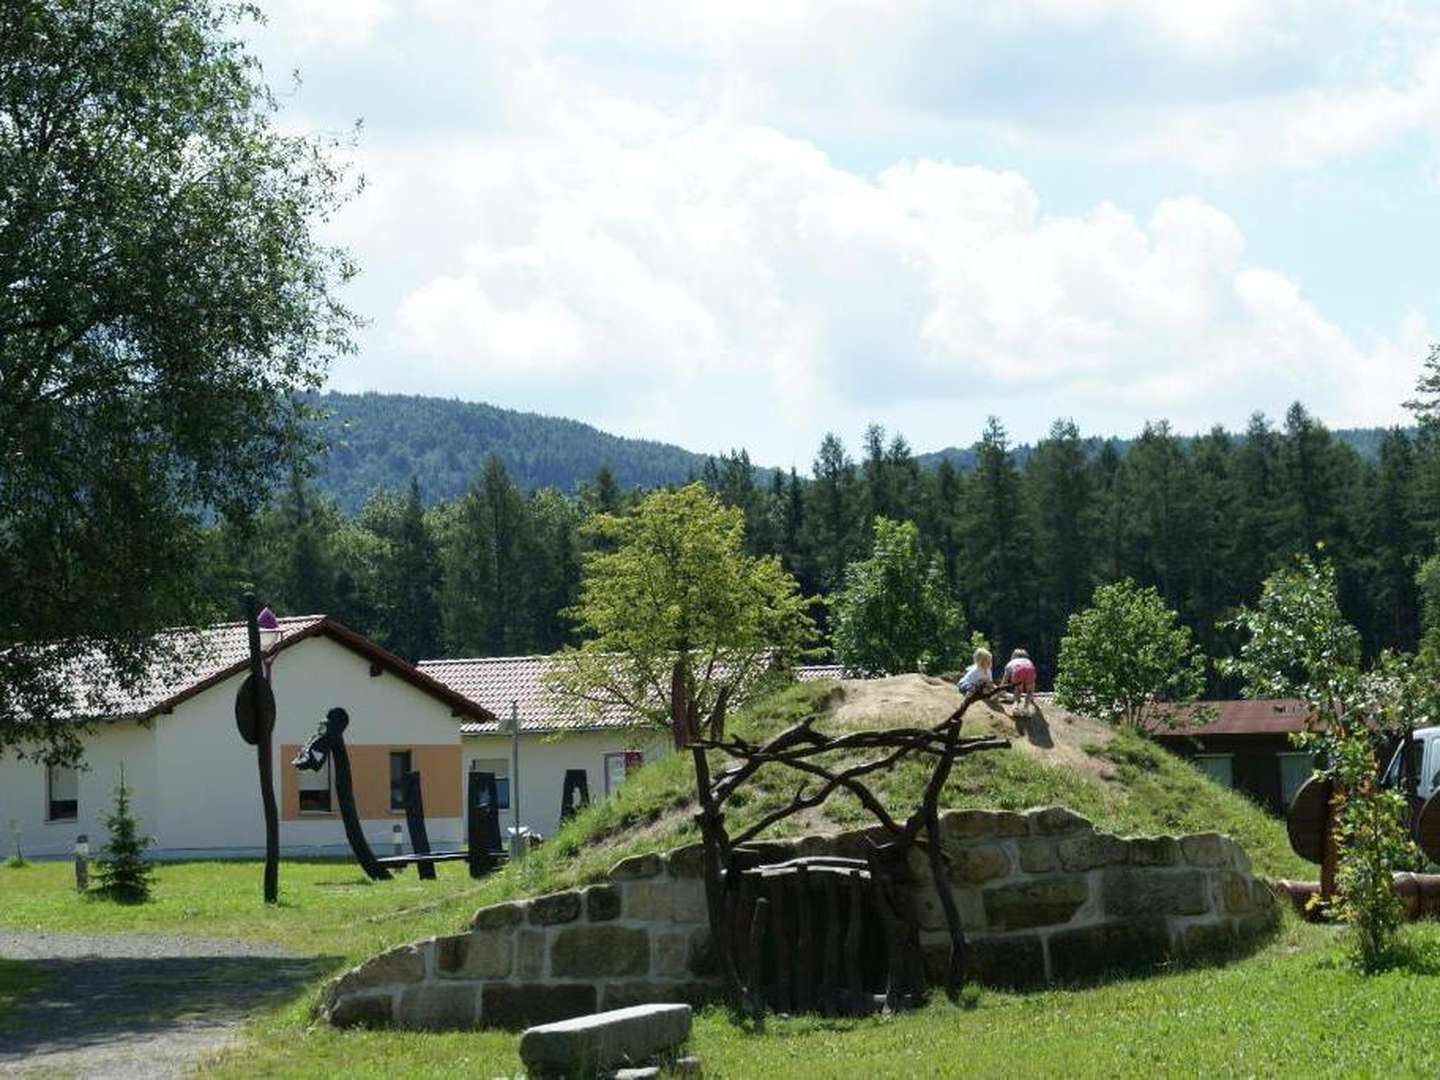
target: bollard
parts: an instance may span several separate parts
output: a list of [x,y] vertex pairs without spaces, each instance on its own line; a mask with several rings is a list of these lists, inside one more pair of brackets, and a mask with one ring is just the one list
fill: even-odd
[[404,854],[403,850],[402,827],[399,823],[394,823],[392,827],[393,853],[396,857]]
[[87,834],[79,834],[76,838],[74,853],[74,864],[76,885],[77,891],[84,893],[88,890],[89,873],[88,869],[89,847]]

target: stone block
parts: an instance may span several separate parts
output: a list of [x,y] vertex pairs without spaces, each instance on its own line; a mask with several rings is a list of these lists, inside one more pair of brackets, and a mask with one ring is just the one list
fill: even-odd
[[674,978],[686,976],[690,943],[690,934],[686,931],[656,933],[654,938],[653,971],[655,975]]
[[1006,838],[1028,836],[1030,832],[1030,822],[1027,815],[1011,811],[998,811],[993,814],[995,822],[995,835]]
[[1061,867],[1065,870],[1075,872],[1126,863],[1128,855],[1125,841],[1103,833],[1086,833],[1078,835],[1064,837],[1057,841],[1056,848]]
[[657,1080],[660,1076],[660,1067],[654,1065],[631,1068],[623,1068],[614,1072],[613,1076],[614,1080]]
[[653,878],[659,875],[663,868],[663,861],[660,855],[651,853],[626,858],[612,868],[609,876],[616,880],[632,880]]
[[844,832],[833,837],[831,855],[848,858],[867,859],[873,850],[874,846],[886,843],[890,839],[883,829],[877,826],[867,829]]
[[1152,969],[1170,958],[1169,936],[1163,919],[1147,919],[1127,922],[1115,922],[1057,932],[1048,939],[1052,978],[1061,983],[1089,981],[1111,972],[1136,972]]
[[610,921],[619,917],[621,909],[621,893],[618,886],[606,884],[591,886],[585,890],[585,906],[587,919],[592,922]]
[[1220,833],[1209,832],[1189,835],[1180,838],[1181,851],[1186,862],[1194,866],[1217,867],[1229,865],[1231,859],[1229,839]]
[[431,983],[408,987],[400,998],[397,1011],[397,1022],[399,1026],[410,1029],[435,1031],[475,1029],[478,1025],[477,1006],[479,994],[478,985],[463,983],[436,984]]
[[601,1007],[607,1010],[629,1007],[635,1005],[661,1002],[670,1003],[684,1003],[696,1006],[706,1005],[718,1001],[721,996],[721,989],[718,983],[695,980],[683,981],[631,981],[607,983],[603,989]]
[[1034,835],[1062,835],[1079,832],[1092,832],[1095,828],[1089,820],[1065,807],[1051,806],[1032,809],[1026,812]]
[[390,1027],[394,1022],[392,996],[388,993],[375,994],[355,994],[343,996],[334,1002],[327,1014],[328,1021],[335,1026],[345,1028],[354,1027],[375,1028]]
[[1272,903],[1268,909],[1239,917],[1234,922],[1236,937],[1242,943],[1249,944],[1269,935],[1275,930],[1279,922],[1279,907]]
[[691,1028],[691,1007],[683,1004],[648,1004],[613,1010],[533,1027],[523,1033],[519,1046],[520,1056],[530,1075],[560,1074],[567,1076],[586,1076],[674,1053],[689,1036]]
[[1027,873],[1039,873],[1051,871],[1057,868],[1058,864],[1055,848],[1055,842],[1049,838],[1024,838],[1017,841],[1017,847],[1021,870]]
[[1208,922],[1198,923],[1185,927],[1179,937],[1180,951],[1189,959],[1224,958],[1234,947],[1237,940],[1232,923],[1225,921],[1214,923]]
[[650,934],[645,930],[608,925],[568,927],[556,934],[551,945],[550,966],[552,976],[588,978],[645,975],[650,971]]
[[679,878],[703,878],[704,870],[704,844],[697,843],[671,850],[666,859],[666,865],[671,876]]
[[493,983],[484,986],[481,995],[481,1021],[486,1028],[518,1029],[592,1013],[596,1010],[597,992],[595,986],[588,984],[552,985]]
[[1039,937],[1033,934],[975,937],[968,942],[966,965],[967,976],[986,986],[1011,989],[1025,989],[1044,985],[1046,977],[1043,945]]
[[719,975],[718,959],[712,946],[709,927],[691,930],[687,955],[687,967],[690,974],[703,979]]
[[1102,894],[1105,913],[1109,917],[1138,917],[1164,915],[1199,915],[1211,910],[1207,875],[1196,868],[1170,871],[1135,868],[1115,868],[1106,871],[1103,877]]
[[470,933],[438,938],[435,943],[435,968],[437,975],[443,978],[487,979],[509,977],[512,967],[512,934],[507,931],[477,931]]
[[[938,895],[929,880],[928,873],[922,884],[912,888],[911,893],[917,919],[922,929],[933,930],[948,929],[942,904]],[[987,923],[979,889],[972,886],[952,886],[951,891],[961,918],[962,928],[968,932],[986,930]]]
[[533,925],[558,925],[576,921],[580,916],[582,906],[581,895],[577,890],[540,896],[529,902],[529,922]]
[[742,869],[785,862],[795,857],[793,844],[781,841],[755,841],[738,846],[732,850],[736,866]]
[[995,816],[992,812],[978,809],[950,810],[940,816],[941,835],[946,838],[969,839],[988,837],[995,835]]
[[478,909],[471,921],[472,929],[483,930],[500,929],[517,926],[523,921],[525,907],[524,903],[505,903]]
[[984,906],[989,928],[994,931],[1020,930],[1066,923],[1089,900],[1089,884],[1084,876],[1054,876],[990,888],[984,891]]
[[703,882],[694,878],[662,881],[629,883],[624,888],[624,915],[628,918],[652,921],[707,922],[708,918]]
[[794,843],[797,857],[813,857],[829,855],[833,853],[833,837],[824,835],[810,835],[796,839]]
[[543,977],[545,973],[546,943],[546,933],[542,930],[523,929],[518,932],[516,938],[516,974],[521,978],[533,979]]
[[1008,876],[1011,871],[1010,857],[1005,848],[997,844],[968,844],[955,849],[951,854],[949,875],[952,879],[972,884],[976,884]]
[[1223,872],[1220,877],[1221,892],[1225,912],[1233,915],[1250,913],[1254,906],[1250,880],[1240,874],[1232,872]]
[[359,991],[380,986],[419,982],[426,975],[424,954],[418,945],[405,945],[382,953],[341,976],[333,986],[333,996],[354,994]]
[[1157,836],[1155,837],[1133,837],[1127,843],[1129,861],[1131,865],[1144,866],[1173,866],[1179,864],[1182,856],[1179,842],[1172,836]]

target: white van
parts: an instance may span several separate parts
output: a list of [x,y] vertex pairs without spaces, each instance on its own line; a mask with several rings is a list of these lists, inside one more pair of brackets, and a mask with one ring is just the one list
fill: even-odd
[[[1431,796],[1440,785],[1440,726],[1414,730],[1409,748],[1415,774],[1418,778],[1417,800],[1422,803]],[[1381,782],[1386,786],[1403,790],[1405,775],[1402,766],[1404,746],[1396,746]]]

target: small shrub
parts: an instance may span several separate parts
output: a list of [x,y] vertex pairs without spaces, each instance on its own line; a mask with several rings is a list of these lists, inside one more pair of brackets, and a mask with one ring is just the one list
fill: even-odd
[[152,838],[139,833],[139,822],[130,810],[130,789],[126,786],[122,767],[119,785],[115,788],[114,811],[101,818],[110,835],[104,849],[107,856],[98,861],[99,891],[111,899],[128,903],[142,903],[149,899],[154,868],[144,851],[154,843]]

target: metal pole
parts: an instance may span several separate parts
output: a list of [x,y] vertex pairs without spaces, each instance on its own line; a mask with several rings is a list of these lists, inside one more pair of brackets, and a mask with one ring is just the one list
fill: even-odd
[[263,885],[264,903],[271,904],[278,903],[278,813],[274,791],[271,728],[263,722],[260,700],[264,678],[258,620],[258,602],[253,592],[244,595],[249,649],[249,662],[252,685],[254,715],[257,719],[257,754],[266,841],[266,850]]
[[510,785],[510,798],[512,806],[513,829],[510,852],[511,860],[516,861],[523,856],[523,847],[521,831],[520,806],[519,741],[520,726],[518,715],[518,703],[512,700],[510,721],[512,737],[512,761]]

